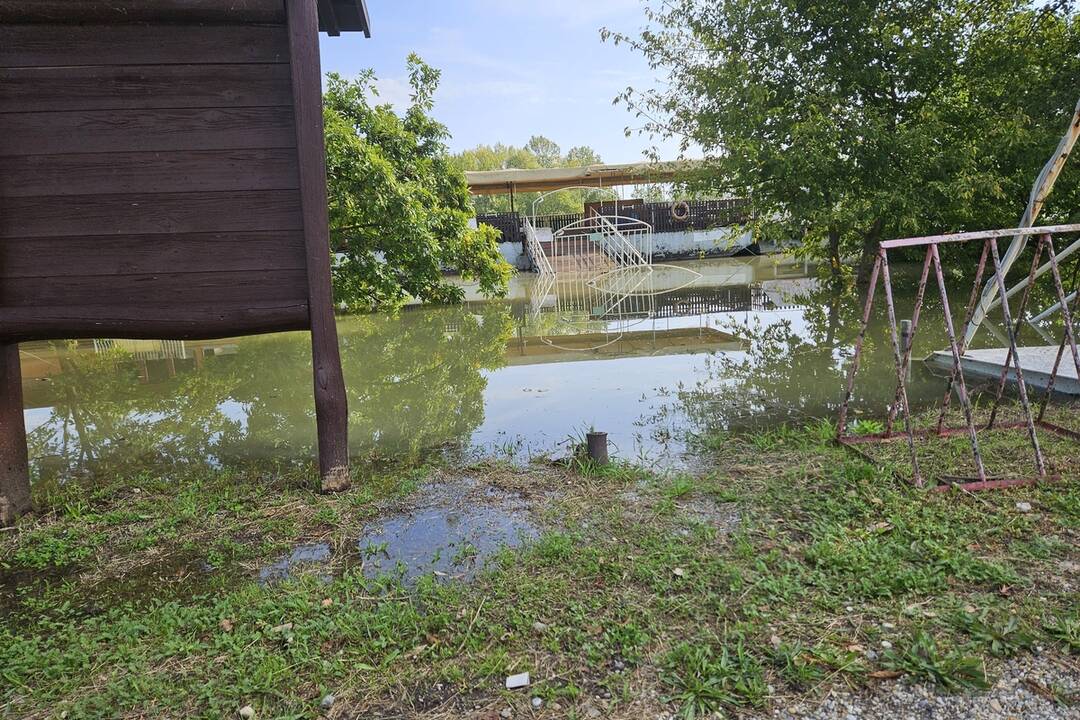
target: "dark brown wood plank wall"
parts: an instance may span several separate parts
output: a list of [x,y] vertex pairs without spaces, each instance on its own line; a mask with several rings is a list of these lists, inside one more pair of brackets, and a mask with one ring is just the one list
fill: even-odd
[[0,156],[11,156],[135,151],[182,151],[228,149],[295,148],[295,127],[292,106],[193,109],[119,110],[34,113],[9,113],[0,117]]
[[296,153],[292,148],[126,152],[15,156],[4,158],[4,171],[0,176],[0,196],[11,198],[46,196],[133,193],[176,193],[198,188],[200,192],[231,192],[249,190],[288,190],[297,188]]
[[62,23],[75,25],[84,24],[102,24],[106,25],[151,23],[160,24],[256,24],[261,23],[283,25],[285,21],[284,0],[0,0],[0,24],[23,24]]
[[[53,278],[60,282],[68,276],[94,275],[155,274],[214,271],[225,272],[257,271],[270,267],[286,270],[303,269],[306,265],[302,230],[289,231],[256,231],[138,235],[58,236],[39,238],[10,238],[6,244],[8,251],[1,259],[5,280],[19,278]],[[236,246],[237,252],[220,253],[222,244]]]
[[198,193],[178,193],[18,197],[4,199],[4,212],[0,220],[0,234],[5,238],[69,236],[76,234],[97,235],[140,235],[222,231],[269,230],[302,230],[296,190]]
[[[0,307],[0,325],[8,336],[19,341],[42,338],[102,337],[119,338],[207,339],[288,330],[303,330],[309,327],[307,300],[291,300],[286,302],[254,301],[229,307],[218,302],[208,303],[141,305],[84,304],[77,306]],[[78,336],[71,332],[72,327],[93,329]]]
[[285,64],[238,65],[220,64],[164,65],[10,68],[0,70],[0,113],[87,110],[111,110],[171,108],[265,107],[289,105],[289,66]]
[[[185,304],[192,297],[215,300],[224,306],[241,305],[256,298],[262,300],[287,301],[295,299],[294,288],[305,282],[305,268],[289,270],[260,270],[256,272],[231,272],[213,271],[174,273],[142,274],[127,273],[108,277],[108,298],[111,304],[138,306],[146,301],[148,292],[153,293],[155,303]],[[101,299],[102,275],[77,275],[60,278],[58,282],[42,282],[40,278],[5,278],[0,288],[0,306],[20,307],[63,306],[73,296]],[[171,280],[179,275],[183,277],[182,285]]]
[[186,64],[288,63],[286,29],[279,25],[223,26],[187,26],[169,27],[167,33],[148,33],[142,25],[0,25],[0,67],[11,68],[61,66],[127,66],[159,63],[164,56]]
[[39,0],[34,3],[0,0],[0,261],[0,335],[22,339],[76,336],[75,326],[124,337],[212,337],[235,332],[302,328],[308,324],[304,234],[301,213],[289,51],[283,0]]

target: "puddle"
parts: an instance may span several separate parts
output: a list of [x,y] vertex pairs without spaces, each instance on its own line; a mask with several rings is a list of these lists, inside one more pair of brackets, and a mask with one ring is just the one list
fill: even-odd
[[735,530],[740,522],[740,516],[734,503],[719,503],[710,498],[696,496],[686,499],[681,499],[675,502],[677,513],[690,524],[709,526],[726,534]]
[[[266,585],[290,579],[297,573],[312,565],[325,564],[331,559],[332,553],[329,543],[318,543],[298,546],[287,556],[259,570],[258,580],[260,584]],[[324,573],[319,577],[328,583],[332,578],[330,574]]]
[[406,584],[412,584],[421,576],[431,574],[447,579],[470,579],[494,553],[503,547],[519,547],[525,540],[537,538],[538,532],[525,513],[495,506],[479,506],[461,509],[438,507],[424,509],[384,520],[371,526],[361,538],[358,545],[363,559],[363,572],[369,577],[385,574],[401,574]]
[[360,565],[365,576],[372,579],[384,575],[399,576],[406,585],[412,585],[422,576],[432,574],[442,580],[471,579],[490,557],[503,547],[519,547],[522,543],[539,535],[538,527],[530,517],[530,500],[522,495],[480,483],[470,478],[456,478],[451,481],[430,484],[421,488],[410,498],[409,510],[389,509],[384,515],[363,528],[352,551],[336,556],[329,543],[312,543],[296,546],[291,553],[260,569],[258,575],[259,584],[268,585],[290,579],[302,573],[317,572],[320,580],[328,582],[345,568]]

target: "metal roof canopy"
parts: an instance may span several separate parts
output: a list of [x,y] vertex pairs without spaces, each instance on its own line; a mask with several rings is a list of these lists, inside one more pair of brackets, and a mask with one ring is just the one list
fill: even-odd
[[575,186],[602,187],[656,183],[676,181],[688,173],[700,167],[700,163],[693,161],[674,161],[658,163],[596,164],[583,167],[561,168],[513,169],[490,171],[469,171],[465,173],[470,193],[476,195],[486,195],[513,192],[551,191]]
[[342,32],[363,32],[366,38],[371,38],[370,22],[365,0],[318,0],[318,9],[319,29],[331,36],[338,36]]

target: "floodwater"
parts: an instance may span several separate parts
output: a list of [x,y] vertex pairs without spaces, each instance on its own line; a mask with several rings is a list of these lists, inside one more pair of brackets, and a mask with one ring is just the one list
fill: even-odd
[[259,570],[258,581],[264,585],[272,585],[306,572],[314,572],[321,580],[329,582],[335,574],[356,567],[369,579],[389,576],[411,586],[421,577],[431,575],[442,581],[471,579],[495,553],[504,548],[514,548],[539,536],[540,530],[531,512],[530,499],[514,492],[489,486],[469,477],[457,477],[450,481],[430,483],[420,488],[408,509],[387,512],[370,521],[361,531],[354,545],[335,550],[326,542],[300,545]]
[[[350,443],[354,457],[364,460],[415,458],[434,451],[518,459],[561,455],[591,428],[608,432],[614,455],[664,468],[682,464],[688,435],[710,428],[750,428],[836,415],[858,327],[862,298],[832,293],[814,279],[814,269],[780,256],[673,262],[643,274],[620,271],[589,280],[546,282],[529,273],[516,276],[509,299],[487,303],[474,298],[461,307],[409,306],[398,313],[339,317],[340,346],[348,395]],[[303,332],[199,342],[109,341],[30,343],[21,346],[28,439],[35,477],[56,477],[119,463],[223,465],[254,457],[287,461],[314,456],[315,432],[309,337]],[[856,391],[857,410],[879,412],[892,397],[895,378],[883,307],[878,302]],[[915,346],[916,358],[945,346],[942,314],[929,297]],[[916,362],[910,393],[913,405],[935,401],[943,384]],[[898,316],[909,316],[915,279],[911,268],[895,267]]]

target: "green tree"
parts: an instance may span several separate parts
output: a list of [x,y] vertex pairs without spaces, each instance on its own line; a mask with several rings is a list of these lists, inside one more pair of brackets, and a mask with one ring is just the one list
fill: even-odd
[[444,270],[453,270],[478,283],[486,295],[504,294],[511,270],[498,251],[497,234],[491,227],[470,228],[468,222],[474,213],[462,171],[449,158],[445,144],[449,132],[430,116],[440,73],[412,54],[407,62],[412,90],[410,107],[400,117],[389,104],[373,104],[375,75],[367,70],[351,80],[329,73],[324,101],[331,236],[335,253],[333,268],[335,299],[355,310],[398,306],[410,296],[426,301],[458,302],[463,292],[445,279]]
[[564,161],[565,165],[571,167],[583,167],[594,164],[599,164],[602,162],[598,153],[590,147],[582,145],[573,147],[568,150],[565,156]]
[[560,146],[552,140],[540,135],[533,135],[525,146],[536,158],[541,167],[558,167],[562,160],[562,154]]
[[[859,267],[865,271],[880,238],[1011,225],[1022,215],[1031,183],[1065,129],[1080,86],[1080,31],[1073,2],[1035,3],[1016,0],[748,0],[669,0],[646,9],[650,27],[635,36],[602,31],[602,37],[633,46],[666,75],[663,88],[629,89],[618,97],[644,120],[643,132],[681,139],[683,149],[702,147],[708,164],[694,184],[709,190],[749,195],[754,205],[755,229],[761,236],[800,241],[804,253],[828,259],[836,277],[843,274],[845,257],[860,256]],[[1042,218],[1057,221],[1074,211],[1080,198],[1080,168],[1073,166],[1060,178]]]
[[486,171],[510,169],[527,169],[540,167],[538,160],[534,154],[526,148],[521,148],[497,143],[493,145],[479,145],[475,148],[451,156],[456,167],[463,171]]
[[[599,154],[593,149],[584,145],[573,147],[563,155],[560,146],[552,140],[540,135],[533,135],[525,146],[520,148],[500,143],[493,145],[481,145],[454,155],[454,164],[463,171],[484,171],[514,169],[531,169],[557,167],[581,167],[602,162]],[[584,202],[611,198],[610,193],[577,189],[568,189],[548,195],[536,210],[538,214],[582,213]],[[474,200],[477,213],[482,214],[510,211],[511,205],[508,194],[478,196]],[[531,213],[539,193],[520,193],[515,196],[513,208],[521,213]]]

